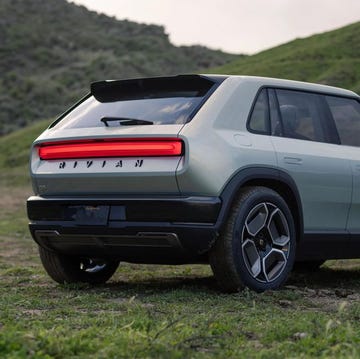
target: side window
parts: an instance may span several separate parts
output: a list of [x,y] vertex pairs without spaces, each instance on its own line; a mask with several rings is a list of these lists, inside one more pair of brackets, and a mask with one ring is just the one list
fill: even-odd
[[269,99],[270,116],[271,122],[271,135],[276,136],[282,136],[283,133],[282,126],[279,113],[277,101],[275,93],[275,90],[271,89],[268,89]]
[[353,99],[344,98],[332,96],[326,96],[326,100],[329,107],[337,129],[340,138],[341,144],[352,146],[356,146],[360,147],[360,103]]
[[325,138],[324,132],[321,121],[322,113],[319,103],[317,94],[298,91],[284,90],[276,90],[283,130],[283,136],[291,138],[306,140],[324,142]]
[[267,92],[264,88],[259,94],[257,98],[250,117],[248,125],[248,128],[253,132],[261,134],[269,134],[269,116],[268,103]]

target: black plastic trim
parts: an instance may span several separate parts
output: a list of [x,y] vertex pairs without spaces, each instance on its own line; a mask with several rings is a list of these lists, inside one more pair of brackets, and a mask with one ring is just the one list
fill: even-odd
[[270,180],[278,182],[280,184],[284,184],[289,187],[296,199],[296,206],[298,214],[298,240],[301,241],[303,230],[303,218],[301,198],[295,182],[287,173],[276,168],[268,167],[249,167],[241,170],[234,175],[227,184],[221,194],[220,197],[223,203],[216,225],[219,231],[225,223],[231,209],[231,206],[239,190],[248,182],[255,180]]
[[306,232],[304,235],[303,240],[298,246],[296,260],[341,259],[360,258],[360,236],[357,234],[351,234],[346,231],[342,232],[326,232],[322,233],[318,232]]
[[[215,225],[221,206],[221,200],[217,197],[131,197],[111,198],[107,197],[91,198],[48,198],[33,196],[28,199],[27,204],[28,214],[30,221],[29,227],[34,240],[41,246],[67,255],[113,257],[123,261],[138,263],[165,263],[170,264],[193,263],[202,263],[207,262],[207,253],[217,236],[217,231]],[[99,217],[92,217],[74,215],[79,208],[80,212],[88,207],[91,212],[96,206],[99,210]]]
[[91,93],[97,101],[106,103],[109,102],[131,100],[150,96],[152,98],[162,97],[162,93],[172,91],[180,93],[195,90],[199,93],[198,96],[204,96],[214,83],[212,80],[196,75],[177,75],[179,76],[161,77],[156,77],[140,78],[109,81],[100,81],[91,83]]
[[[165,222],[118,222],[119,227],[113,226],[80,226],[71,225],[64,226],[64,222],[31,222],[29,226],[31,234],[38,245],[50,250],[68,255],[110,258],[136,263],[171,264],[198,263],[207,263],[208,259],[207,254],[217,235],[214,225],[190,224],[176,224]],[[170,242],[169,238],[175,239]],[[56,235],[51,234],[56,232]]]
[[69,207],[76,206],[110,206],[110,211],[117,207],[123,207],[126,214],[125,219],[129,221],[163,222],[204,223],[215,223],[221,208],[221,200],[217,197],[124,197],[120,197],[78,198],[80,197],[58,198],[54,197],[48,198],[33,196],[28,199],[27,204],[28,218],[33,221],[67,221],[66,211]]

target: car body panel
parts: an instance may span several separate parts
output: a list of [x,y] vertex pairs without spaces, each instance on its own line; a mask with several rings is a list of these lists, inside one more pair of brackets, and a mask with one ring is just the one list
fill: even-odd
[[[57,160],[44,161],[39,159],[36,146],[48,141],[56,141],[112,138],[116,139],[129,138],[160,138],[177,137],[183,125],[156,125],[152,126],[111,127],[54,130],[48,129],[34,142],[32,150],[31,175],[35,194],[40,194],[44,196],[82,194],[88,195],[105,193],[110,194],[148,193],[148,192],[160,194],[179,193],[175,175],[176,170],[183,162],[181,157],[174,157],[162,159],[145,157],[113,159],[91,159],[91,161],[83,160],[78,161],[68,160],[63,161]],[[102,166],[106,160],[106,166]],[[78,164],[75,168],[74,163]]]
[[[28,201],[31,232],[37,242],[68,254],[79,254],[82,248],[96,254],[96,249],[105,255],[116,254],[120,260],[151,263],[160,262],[201,262],[219,236],[231,210],[231,205],[242,186],[254,183],[265,186],[270,183],[273,189],[281,192],[291,208],[295,210],[299,242],[305,237],[305,246],[299,245],[300,258],[322,258],[325,252],[327,258],[360,256],[360,248],[350,245],[351,233],[360,234],[360,167],[357,149],[332,143],[324,143],[252,133],[246,126],[259,91],[264,88],[299,90],[354,98],[359,100],[359,96],[350,91],[327,86],[286,80],[246,76],[220,77],[216,88],[192,117],[184,124],[137,126],[84,127],[67,129],[60,126],[48,129],[35,140],[32,148],[30,172],[36,198]],[[183,141],[184,151],[180,156],[166,157],[134,157],[57,160],[40,160],[37,148],[41,143],[73,140],[140,139],[178,138]],[[108,202],[116,199],[121,218],[115,221],[104,221],[100,223],[78,222],[62,218],[61,208],[56,210],[59,218],[51,220],[44,214],[41,218],[33,215],[39,202],[49,203],[49,209],[56,200],[63,200],[70,208],[73,204],[86,208],[90,200],[89,211],[105,211]],[[194,208],[201,208],[201,213],[212,213],[208,224]],[[175,246],[175,250],[164,250],[163,240]],[[167,200],[172,202],[171,216],[166,216]],[[327,235],[331,240],[327,251],[322,250]],[[152,202],[158,206],[144,209],[143,203]],[[139,220],[131,216],[138,210],[143,215]],[[336,246],[340,244],[347,244],[336,254]],[[213,75],[200,75],[204,77],[217,78]],[[164,217],[153,216],[158,211]],[[190,197],[190,202],[196,207],[188,207]]]
[[347,227],[348,231],[352,234],[359,236],[360,234],[360,148],[349,146],[343,146],[341,151],[346,158],[348,158],[350,163],[353,179],[353,186],[351,206],[349,213]]
[[345,154],[340,150],[338,145],[272,136],[271,138],[278,158],[278,167],[288,173],[296,182],[302,201],[304,217],[304,227],[305,231],[319,231],[325,228],[330,231],[346,230],[347,218],[351,202],[352,188],[352,175],[349,161]]

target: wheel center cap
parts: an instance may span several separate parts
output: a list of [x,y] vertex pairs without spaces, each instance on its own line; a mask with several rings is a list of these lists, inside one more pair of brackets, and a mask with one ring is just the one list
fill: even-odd
[[267,247],[268,241],[265,233],[261,231],[256,237],[255,239],[255,243],[259,250],[261,251],[265,251]]

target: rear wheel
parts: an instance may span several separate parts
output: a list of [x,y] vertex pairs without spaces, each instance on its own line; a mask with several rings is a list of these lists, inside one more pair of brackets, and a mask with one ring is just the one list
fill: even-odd
[[79,282],[93,284],[98,284],[105,283],[115,272],[119,265],[119,261],[113,260],[107,260],[82,257],[76,257],[68,256],[53,252],[41,247],[39,247],[40,258],[46,271],[52,279],[61,284],[66,283],[75,283]]
[[232,208],[223,233],[214,246],[210,253],[210,263],[215,276],[221,288],[228,292],[238,291],[245,286],[259,292],[280,287],[287,279],[294,263],[296,247],[296,235],[293,217],[286,203],[278,193],[266,187],[249,187],[243,189]]

